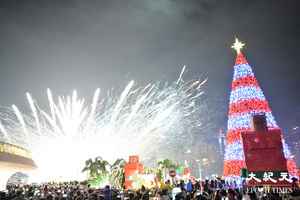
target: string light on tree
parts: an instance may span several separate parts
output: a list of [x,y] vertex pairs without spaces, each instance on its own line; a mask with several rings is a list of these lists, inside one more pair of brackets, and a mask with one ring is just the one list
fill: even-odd
[[[241,51],[245,44],[235,38],[235,41],[232,47],[237,53],[234,69],[234,71],[229,106],[226,142],[227,143],[224,156],[224,176],[229,177],[239,177],[241,169],[245,167],[243,148],[240,137],[241,132],[247,131],[251,131],[251,120],[253,115],[261,113],[265,113],[267,122],[268,129],[280,129],[276,122],[269,105],[257,80],[256,79],[251,67],[248,63],[245,57]],[[283,146],[285,158],[287,159],[287,165],[290,174],[295,174],[296,170],[295,162],[285,141],[283,139]]]

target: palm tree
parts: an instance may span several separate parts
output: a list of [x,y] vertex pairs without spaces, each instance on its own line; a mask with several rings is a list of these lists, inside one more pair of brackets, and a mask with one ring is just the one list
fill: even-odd
[[157,173],[157,169],[156,168],[152,168],[150,167],[144,166],[144,173],[147,174],[156,174]]
[[96,166],[92,159],[89,159],[85,161],[85,166],[82,170],[82,172],[88,172],[88,174],[89,178],[97,176],[96,175],[96,170],[97,172]]
[[119,189],[122,189],[124,185],[125,179],[125,171],[124,169],[126,162],[124,159],[118,159],[111,165],[110,172],[110,181],[113,186]]
[[108,175],[109,173],[109,169],[110,165],[108,161],[104,160],[100,157],[96,157],[95,160],[96,165],[98,170],[97,172],[101,175]]
[[171,170],[169,169],[174,169],[176,168],[176,164],[175,163],[174,164],[172,160],[168,159],[166,159],[158,161],[158,168],[160,168],[163,172],[163,178],[166,179],[167,171]]
[[97,157],[93,160],[94,159],[89,159],[85,162],[85,166],[82,171],[83,172],[88,172],[88,176],[90,181],[94,183],[99,183],[107,177],[109,173],[109,169],[108,168],[109,164],[105,159],[104,161],[101,157]]

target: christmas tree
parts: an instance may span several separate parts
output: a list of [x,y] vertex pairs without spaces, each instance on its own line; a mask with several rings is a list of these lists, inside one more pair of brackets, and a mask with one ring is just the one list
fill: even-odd
[[[236,49],[237,55],[234,67],[234,72],[230,97],[228,117],[228,122],[225,151],[224,160],[224,177],[240,177],[240,170],[245,167],[244,154],[243,148],[240,136],[241,132],[246,131],[251,131],[252,124],[251,123],[252,116],[255,114],[265,113],[268,129],[280,129],[273,116],[269,105],[257,81],[251,68],[241,50],[244,45],[237,38],[232,48]],[[285,158],[287,159],[287,166],[290,174],[296,176],[297,171],[295,162],[285,141],[282,139]]]

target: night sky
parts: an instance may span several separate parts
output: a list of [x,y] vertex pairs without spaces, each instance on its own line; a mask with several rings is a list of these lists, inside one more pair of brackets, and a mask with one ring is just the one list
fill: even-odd
[[235,54],[230,47],[236,36],[247,45],[244,51],[270,104],[278,124],[288,133],[294,126],[300,126],[300,94],[299,90],[300,82],[300,37],[299,1],[295,0],[283,1],[265,0],[248,1],[184,0],[71,0],[41,0],[31,1],[1,0],[0,5],[0,105],[7,106],[14,104],[25,107],[25,92],[29,90],[39,102],[46,103],[46,88],[50,87],[55,94],[65,94],[76,88],[81,96],[91,97],[95,89],[99,87],[105,90],[112,88],[122,88],[133,78],[140,86],[153,81],[173,81],[177,78],[183,65],[187,65],[188,71],[184,79],[198,78],[208,78],[204,97],[210,111],[219,115],[212,117],[213,131],[217,134],[219,128],[226,129],[227,111]]

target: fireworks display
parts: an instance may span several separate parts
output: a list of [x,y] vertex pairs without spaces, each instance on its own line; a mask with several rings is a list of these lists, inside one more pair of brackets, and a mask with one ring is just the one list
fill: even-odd
[[[0,125],[1,139],[9,143],[20,145],[30,149],[32,156],[39,168],[39,181],[46,180],[63,180],[80,179],[84,161],[92,157],[101,156],[109,161],[121,157],[125,158],[132,154],[138,154],[145,157],[159,151],[161,146],[180,143],[187,144],[191,141],[190,134],[201,127],[201,120],[200,116],[201,110],[200,97],[202,93],[202,86],[206,81],[195,80],[183,81],[184,66],[178,79],[172,83],[152,83],[142,87],[137,87],[134,81],[130,81],[122,92],[118,95],[111,91],[104,94],[98,88],[95,92],[91,104],[79,96],[75,90],[70,96],[54,96],[49,88],[47,89],[48,107],[42,109],[30,93],[25,93],[29,106],[29,112],[24,112],[15,105],[10,108],[1,108],[0,117],[1,121]],[[173,146],[174,150],[180,146]]]

